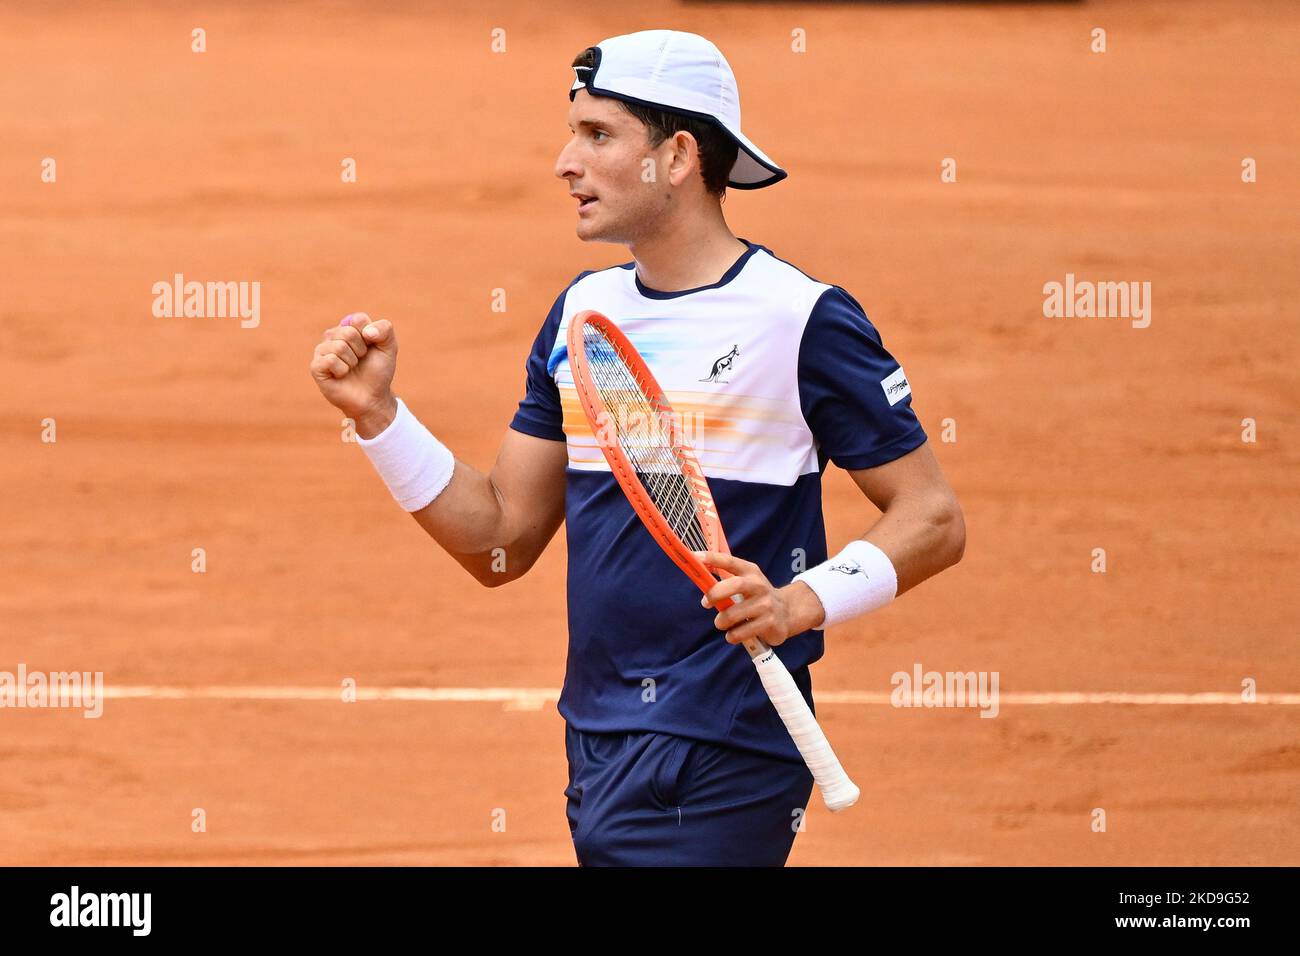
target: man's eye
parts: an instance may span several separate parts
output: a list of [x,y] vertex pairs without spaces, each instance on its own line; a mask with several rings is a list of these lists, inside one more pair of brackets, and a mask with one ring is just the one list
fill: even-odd
[[604,136],[608,138],[609,134],[602,130],[596,130],[593,132],[593,136]]

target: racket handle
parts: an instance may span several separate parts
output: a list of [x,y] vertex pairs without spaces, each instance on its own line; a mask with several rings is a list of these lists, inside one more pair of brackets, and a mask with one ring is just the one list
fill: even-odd
[[780,717],[788,730],[821,792],[827,807],[833,812],[839,812],[852,806],[860,797],[860,790],[848,777],[787,668],[771,648],[752,659],[763,685]]

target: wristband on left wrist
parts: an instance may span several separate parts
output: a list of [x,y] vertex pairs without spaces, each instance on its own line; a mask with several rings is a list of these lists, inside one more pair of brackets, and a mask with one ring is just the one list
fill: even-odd
[[797,575],[794,580],[803,582],[815,593],[825,612],[825,619],[819,627],[825,628],[879,608],[891,602],[897,594],[897,575],[892,562],[880,548],[865,539],[858,539],[851,542],[836,556]]

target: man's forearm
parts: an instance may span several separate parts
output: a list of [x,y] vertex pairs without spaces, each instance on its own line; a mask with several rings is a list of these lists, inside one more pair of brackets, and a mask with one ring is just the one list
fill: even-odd
[[519,546],[520,535],[511,528],[503,496],[489,478],[457,458],[451,482],[431,504],[411,514],[424,530],[477,580],[487,585],[507,582],[519,576],[531,566],[538,555],[523,552]]
[[[423,529],[480,582],[487,584],[504,583],[526,570],[537,555],[512,554],[517,536],[509,527],[508,516],[503,497],[489,477],[457,459],[447,485],[428,505],[410,513]],[[397,401],[389,395],[355,417],[356,432],[362,439],[371,440],[392,426],[398,413]]]
[[[959,561],[964,547],[964,521],[956,502],[936,502],[928,505],[899,503],[886,510],[863,537],[888,555],[897,576],[897,595]],[[816,592],[804,581],[796,580],[780,589],[790,633],[795,634],[823,626],[825,610]]]
[[962,513],[955,500],[946,497],[933,499],[921,498],[911,499],[901,498],[892,503],[862,537],[884,551],[893,565],[897,576],[897,595],[901,594],[958,562],[964,550],[965,528]]
[[396,416],[398,408],[395,396],[387,392],[376,404],[356,416],[354,420],[356,433],[362,438],[367,440],[375,438],[392,424]]
[[[399,344],[391,321],[373,320],[365,313],[351,313],[337,326],[325,331],[308,367],[323,396],[350,419],[363,450],[399,505],[414,516],[421,527],[479,581],[489,586],[517,578],[531,566],[563,519],[566,457],[563,442],[509,433],[490,477],[460,462],[391,391]],[[501,488],[510,489],[509,507]]]

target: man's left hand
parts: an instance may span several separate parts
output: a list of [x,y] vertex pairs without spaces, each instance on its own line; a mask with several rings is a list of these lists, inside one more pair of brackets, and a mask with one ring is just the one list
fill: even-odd
[[758,565],[731,555],[708,551],[698,551],[694,554],[707,566],[733,574],[712,587],[702,598],[702,607],[713,607],[729,598],[743,598],[738,604],[730,605],[715,616],[715,627],[724,632],[728,642],[736,644],[758,637],[770,646],[778,646],[790,637],[819,626],[824,619],[824,610],[815,593],[800,580],[779,589],[773,586]]

